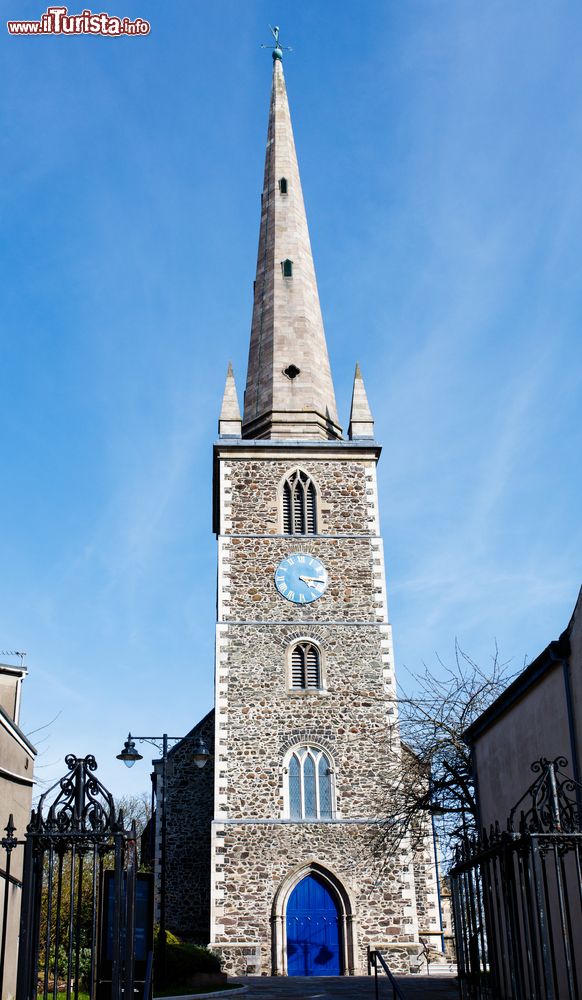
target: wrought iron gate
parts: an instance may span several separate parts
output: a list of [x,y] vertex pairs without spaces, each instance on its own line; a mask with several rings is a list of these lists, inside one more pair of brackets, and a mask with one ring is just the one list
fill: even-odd
[[451,875],[454,919],[461,997],[479,1000],[578,1000],[582,991],[582,834],[579,787],[563,770],[568,762],[561,756],[552,762],[543,758],[531,765],[538,777],[511,812],[506,831],[495,828],[481,838],[467,841],[459,850]]
[[[42,795],[31,817],[24,843],[24,863],[17,987],[17,1000],[54,1000],[65,995],[67,1000],[88,994],[92,1000],[148,999],[151,977],[151,952],[136,970],[136,890],[138,861],[135,828],[125,831],[122,813],[117,814],[113,797],[95,775],[97,765],[94,757],[78,758],[71,754],[65,758],[69,772]],[[152,938],[146,930],[138,944],[143,949]]]

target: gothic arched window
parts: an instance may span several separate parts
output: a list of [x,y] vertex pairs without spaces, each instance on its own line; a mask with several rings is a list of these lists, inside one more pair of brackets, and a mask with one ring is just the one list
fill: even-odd
[[308,641],[297,642],[291,651],[291,667],[290,676],[292,689],[319,689],[321,685],[321,672],[320,651],[314,644]]
[[290,757],[288,769],[289,815],[290,819],[318,819],[333,818],[332,771],[329,758],[323,750],[312,746],[303,746],[295,749]]
[[308,475],[300,470],[296,470],[285,482],[283,488],[283,533],[288,534],[316,534],[317,528],[316,493],[315,485]]

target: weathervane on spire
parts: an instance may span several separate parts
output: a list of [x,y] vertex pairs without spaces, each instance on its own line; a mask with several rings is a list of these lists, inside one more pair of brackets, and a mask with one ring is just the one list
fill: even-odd
[[279,36],[280,30],[278,26],[272,27],[269,25],[270,30],[275,42],[275,46],[270,46],[262,43],[261,48],[267,48],[272,49],[272,56],[273,60],[282,60],[283,51],[292,51],[292,47],[281,46],[279,43]]

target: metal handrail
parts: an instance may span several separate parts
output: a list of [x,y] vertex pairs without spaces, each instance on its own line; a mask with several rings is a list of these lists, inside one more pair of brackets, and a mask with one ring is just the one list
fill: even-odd
[[378,1000],[379,996],[378,971],[378,962],[380,964],[387,975],[391,984],[393,1000],[405,1000],[405,997],[388,965],[384,956],[380,951],[370,949],[368,945],[368,968],[374,967],[375,987],[375,998]]

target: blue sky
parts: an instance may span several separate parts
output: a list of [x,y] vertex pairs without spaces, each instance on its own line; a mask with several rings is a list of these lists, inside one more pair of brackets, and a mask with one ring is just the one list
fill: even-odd
[[[577,2],[432,0],[291,3],[107,0],[108,13],[151,20],[148,38],[13,38],[0,25],[2,131],[1,420],[3,557],[0,584],[0,648],[28,652],[22,724],[27,732],[58,718],[40,737],[39,777],[58,776],[65,752],[95,753],[105,782],[116,792],[149,787],[147,765],[128,772],[114,759],[127,732],[182,734],[211,707],[215,605],[215,543],[211,531],[211,452],[227,363],[231,358],[242,394],[248,344],[271,67],[267,24],[281,23],[283,41],[293,46],[285,68],[338,403],[346,426],[355,358],[362,366],[383,452],[379,473],[391,616],[400,675],[452,656],[455,639],[485,666],[496,642],[515,667],[532,658],[566,626],[580,585],[582,222],[582,9]],[[5,0],[2,19],[40,15],[38,0]]]

